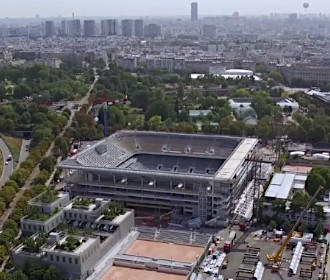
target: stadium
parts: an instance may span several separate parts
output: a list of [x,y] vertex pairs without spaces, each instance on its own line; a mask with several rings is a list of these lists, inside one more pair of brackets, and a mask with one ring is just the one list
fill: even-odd
[[252,168],[251,159],[255,152],[258,140],[253,138],[247,138],[211,135],[181,134],[164,132],[120,131],[103,140],[89,145],[73,156],[61,162],[59,166],[65,171],[67,187],[72,196],[83,195],[97,197],[111,198],[125,203],[127,207],[153,209],[161,209],[168,212],[174,217],[183,217],[182,221],[218,226],[226,226],[237,201],[251,178]]

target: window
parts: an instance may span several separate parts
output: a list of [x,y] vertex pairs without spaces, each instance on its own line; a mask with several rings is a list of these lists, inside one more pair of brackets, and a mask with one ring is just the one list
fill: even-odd
[[50,260],[53,261],[54,257],[53,259],[53,255],[50,255]]
[[60,261],[60,257],[58,256],[56,256],[57,263],[58,262]]
[[70,256],[69,258],[69,262],[71,265],[72,261],[72,258]]
[[75,264],[78,264],[78,260],[79,259],[75,258]]
[[66,261],[66,259],[63,255],[62,260],[62,262],[65,263]]

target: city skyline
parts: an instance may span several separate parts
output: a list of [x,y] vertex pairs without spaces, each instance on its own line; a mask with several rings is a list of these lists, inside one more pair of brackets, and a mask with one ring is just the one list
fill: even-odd
[[[179,2],[172,0],[160,0],[156,2],[149,0],[140,0],[134,3],[128,0],[123,0],[119,2],[100,0],[96,6],[95,2],[84,0],[83,1],[73,0],[68,1],[60,0],[55,2],[35,0],[24,2],[17,0],[4,0],[0,15],[1,18],[35,17],[37,14],[43,17],[58,17],[56,16],[70,17],[73,12],[78,16],[82,17],[93,16],[111,16],[115,17],[128,16],[190,16],[190,4],[194,1],[187,0],[183,0]],[[237,10],[240,14],[252,15],[256,15],[274,13],[288,13],[292,12],[303,13],[323,13],[328,10],[330,11],[330,2],[325,0],[315,0],[310,2],[310,6],[306,11],[302,6],[305,1],[299,0],[291,0],[290,3],[285,2],[256,0],[250,0],[248,3],[243,0],[235,0],[228,3],[222,3],[217,0],[204,0],[198,1],[199,15],[216,15],[231,14]]]

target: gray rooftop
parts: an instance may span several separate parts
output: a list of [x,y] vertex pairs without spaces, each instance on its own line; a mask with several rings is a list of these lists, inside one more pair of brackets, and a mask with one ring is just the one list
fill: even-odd
[[195,174],[201,176],[214,176],[226,160],[227,170],[231,166],[235,169],[236,165],[232,165],[232,161],[228,162],[228,158],[232,157],[235,153],[241,153],[238,160],[240,163],[257,142],[257,139],[248,139],[248,143],[245,138],[237,137],[212,135],[184,134],[161,132],[127,131],[119,131],[109,137],[90,146],[76,155],[61,162],[59,167],[69,169],[92,169],[99,168],[104,170],[109,169],[132,171],[143,171],[163,173],[172,173]]

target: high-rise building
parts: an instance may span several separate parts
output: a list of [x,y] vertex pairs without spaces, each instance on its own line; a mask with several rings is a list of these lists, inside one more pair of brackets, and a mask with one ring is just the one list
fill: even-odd
[[102,20],[101,23],[101,34],[102,36],[106,36],[117,35],[117,24],[116,20],[108,19],[106,20]]
[[144,31],[145,37],[149,38],[153,38],[161,36],[161,26],[156,24],[148,24],[150,25],[146,25]]
[[122,36],[127,37],[132,37],[133,35],[133,20],[125,19],[126,20],[122,20]]
[[84,20],[84,36],[87,37],[92,37],[96,36],[96,25],[95,20]]
[[138,19],[134,21],[134,25],[135,37],[143,37],[144,35],[144,28],[143,21],[142,19]]
[[45,24],[45,36],[47,37],[51,37],[55,36],[55,25],[54,21],[46,21]]
[[81,36],[82,29],[81,28],[81,23],[79,19],[74,19],[70,21],[68,25],[68,35],[72,36],[73,37],[77,37]]
[[67,36],[69,32],[69,22],[66,20],[62,20],[61,22],[60,35],[63,36]]
[[217,30],[216,25],[210,24],[204,24],[203,27],[203,36],[210,39],[214,39],[215,38],[217,34]]
[[191,21],[197,21],[198,19],[198,3],[196,2],[192,2],[191,5]]

